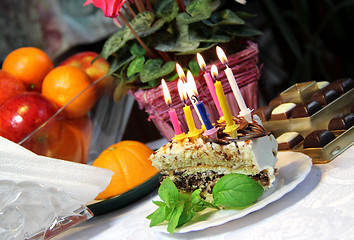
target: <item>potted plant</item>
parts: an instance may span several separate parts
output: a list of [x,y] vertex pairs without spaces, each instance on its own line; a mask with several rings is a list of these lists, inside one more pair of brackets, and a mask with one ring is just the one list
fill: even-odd
[[[255,43],[248,41],[250,38],[262,34],[257,30],[251,27],[246,21],[255,15],[240,10],[245,1],[225,0],[221,1],[199,0],[158,0],[142,1],[136,0],[124,1],[116,1],[88,0],[85,5],[92,3],[103,10],[106,17],[111,17],[118,27],[116,32],[108,38],[103,47],[101,55],[111,63],[110,74],[116,77],[117,81],[114,93],[114,98],[117,102],[129,91],[133,93],[140,106],[145,109],[163,135],[169,139],[173,136],[168,117],[168,107],[164,101],[160,84],[162,78],[167,81],[173,99],[172,104],[177,110],[182,111],[181,107],[183,103],[178,99],[177,84],[174,80],[178,78],[175,68],[177,62],[185,69],[189,68],[195,77],[200,97],[202,98],[213,121],[217,119],[216,109],[212,102],[195,56],[198,52],[202,54],[208,64],[206,70],[210,69],[211,63],[217,64],[220,72],[219,79],[223,84],[226,96],[231,90],[222,71],[223,67],[217,60],[215,49],[216,45],[221,45],[229,57],[229,65],[233,70],[246,102],[252,109],[258,105],[257,90],[257,81],[260,75],[258,65],[258,49]],[[238,108],[232,95],[227,96],[233,114],[237,115]],[[187,127],[181,117],[182,129]]]

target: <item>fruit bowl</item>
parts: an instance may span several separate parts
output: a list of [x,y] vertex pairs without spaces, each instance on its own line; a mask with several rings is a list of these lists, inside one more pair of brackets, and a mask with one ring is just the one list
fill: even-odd
[[98,99],[93,108],[84,116],[77,118],[67,118],[62,113],[82,95],[93,89],[97,90],[100,83],[109,79],[113,82],[110,76],[104,76],[93,83],[73,98],[68,104],[57,110],[55,114],[19,142],[19,144],[32,151],[40,155],[82,163],[90,163],[97,158],[100,153],[114,143],[118,142],[122,139],[124,132],[134,101],[132,96],[127,95],[118,103],[114,101],[109,90],[113,89],[109,84],[105,84],[105,88],[100,88]]

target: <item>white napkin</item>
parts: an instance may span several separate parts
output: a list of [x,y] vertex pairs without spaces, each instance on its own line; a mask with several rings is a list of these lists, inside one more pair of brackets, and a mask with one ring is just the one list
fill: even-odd
[[17,144],[2,137],[0,137],[0,180],[10,180],[15,182],[32,181],[42,185],[45,187],[52,187],[57,188],[66,192],[73,198],[85,204],[91,201],[102,191],[107,187],[113,174],[110,170],[72,162],[41,156],[34,153]]

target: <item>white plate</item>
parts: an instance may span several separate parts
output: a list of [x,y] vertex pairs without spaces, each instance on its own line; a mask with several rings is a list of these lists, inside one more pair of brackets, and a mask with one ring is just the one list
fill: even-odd
[[[279,152],[276,167],[278,168],[277,179],[273,187],[265,192],[253,205],[245,209],[239,210],[230,209],[228,210],[218,210],[220,211],[212,210],[208,211],[206,210],[196,215],[192,221],[175,230],[176,233],[183,233],[201,230],[223,224],[233,220],[241,218],[250,213],[258,210],[279,199],[287,193],[293,190],[297,185],[303,181],[310,171],[312,166],[312,160],[307,155],[296,152]],[[155,230],[167,233],[167,224],[165,224],[154,227]]]

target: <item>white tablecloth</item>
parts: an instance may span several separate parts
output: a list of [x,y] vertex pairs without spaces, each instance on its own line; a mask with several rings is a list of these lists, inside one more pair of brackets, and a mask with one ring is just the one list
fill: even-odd
[[158,232],[149,227],[149,221],[145,217],[156,209],[149,202],[157,195],[156,191],[136,203],[124,208],[92,219],[78,226],[71,229],[55,238],[57,240],[68,240],[93,239],[97,240],[122,239],[249,239],[354,239],[354,145],[328,164],[314,165],[307,178],[292,191],[288,193],[279,200],[270,204],[262,209],[252,213],[240,219],[215,227],[201,231],[172,235]]

